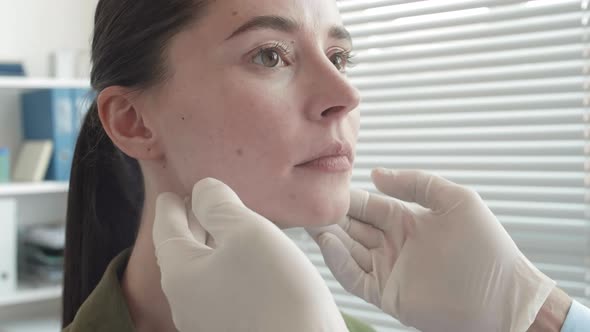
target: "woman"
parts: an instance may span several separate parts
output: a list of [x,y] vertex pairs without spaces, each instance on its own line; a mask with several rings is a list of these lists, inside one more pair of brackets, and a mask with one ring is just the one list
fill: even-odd
[[[98,95],[85,119],[75,151],[68,204],[63,313],[63,326],[75,325],[98,329],[174,331],[169,307],[160,285],[160,276],[151,235],[156,197],[162,192],[172,192],[186,197],[198,180],[208,177],[218,178],[233,188],[246,205],[281,227],[314,226],[332,223],[345,215],[349,204],[349,186],[354,147],[359,127],[359,94],[348,82],[345,74],[351,51],[350,36],[342,26],[334,0],[230,0],[210,1],[180,0],[170,1],[100,0],[97,6],[92,51],[93,68],[91,82]],[[368,330],[350,318],[347,322],[351,331]],[[90,312],[75,316],[83,302]]]

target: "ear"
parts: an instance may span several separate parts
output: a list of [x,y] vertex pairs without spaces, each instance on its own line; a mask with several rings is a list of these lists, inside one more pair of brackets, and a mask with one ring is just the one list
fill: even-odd
[[158,138],[153,129],[146,126],[146,122],[139,102],[137,102],[136,93],[127,88],[119,86],[112,86],[103,90],[99,95],[97,99],[99,118],[107,134],[116,146],[126,154],[136,159],[143,160],[151,160],[163,158],[162,150],[159,145]]

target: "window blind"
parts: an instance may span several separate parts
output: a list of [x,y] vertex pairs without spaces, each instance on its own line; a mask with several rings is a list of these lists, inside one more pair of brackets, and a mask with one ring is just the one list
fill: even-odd
[[[374,191],[369,175],[374,166],[426,169],[477,190],[509,232],[521,250],[544,272],[557,281],[566,292],[586,304],[590,298],[590,143],[590,78],[589,0],[530,1],[456,0],[449,1],[341,0],[339,5],[345,24],[354,37],[357,65],[349,71],[350,80],[361,90],[361,129],[352,186]],[[379,331],[408,331],[402,325],[342,289],[325,266],[318,248],[304,232],[296,230],[287,232],[308,255],[324,277],[342,310],[370,323]]]

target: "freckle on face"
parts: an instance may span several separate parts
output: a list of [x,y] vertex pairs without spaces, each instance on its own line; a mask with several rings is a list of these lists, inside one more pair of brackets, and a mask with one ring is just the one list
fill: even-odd
[[236,151],[236,154],[239,156],[243,156],[244,153],[242,148],[238,148]]

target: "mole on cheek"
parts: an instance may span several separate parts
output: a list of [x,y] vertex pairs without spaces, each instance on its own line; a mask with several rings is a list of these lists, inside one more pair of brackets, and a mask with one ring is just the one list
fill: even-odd
[[296,200],[297,198],[296,194],[292,193],[291,194],[290,192],[289,197],[291,200]]
[[236,150],[236,154],[239,156],[243,156],[244,152],[243,153],[243,149],[239,148]]
[[232,16],[237,16],[238,15],[238,11],[233,11],[232,14]]

